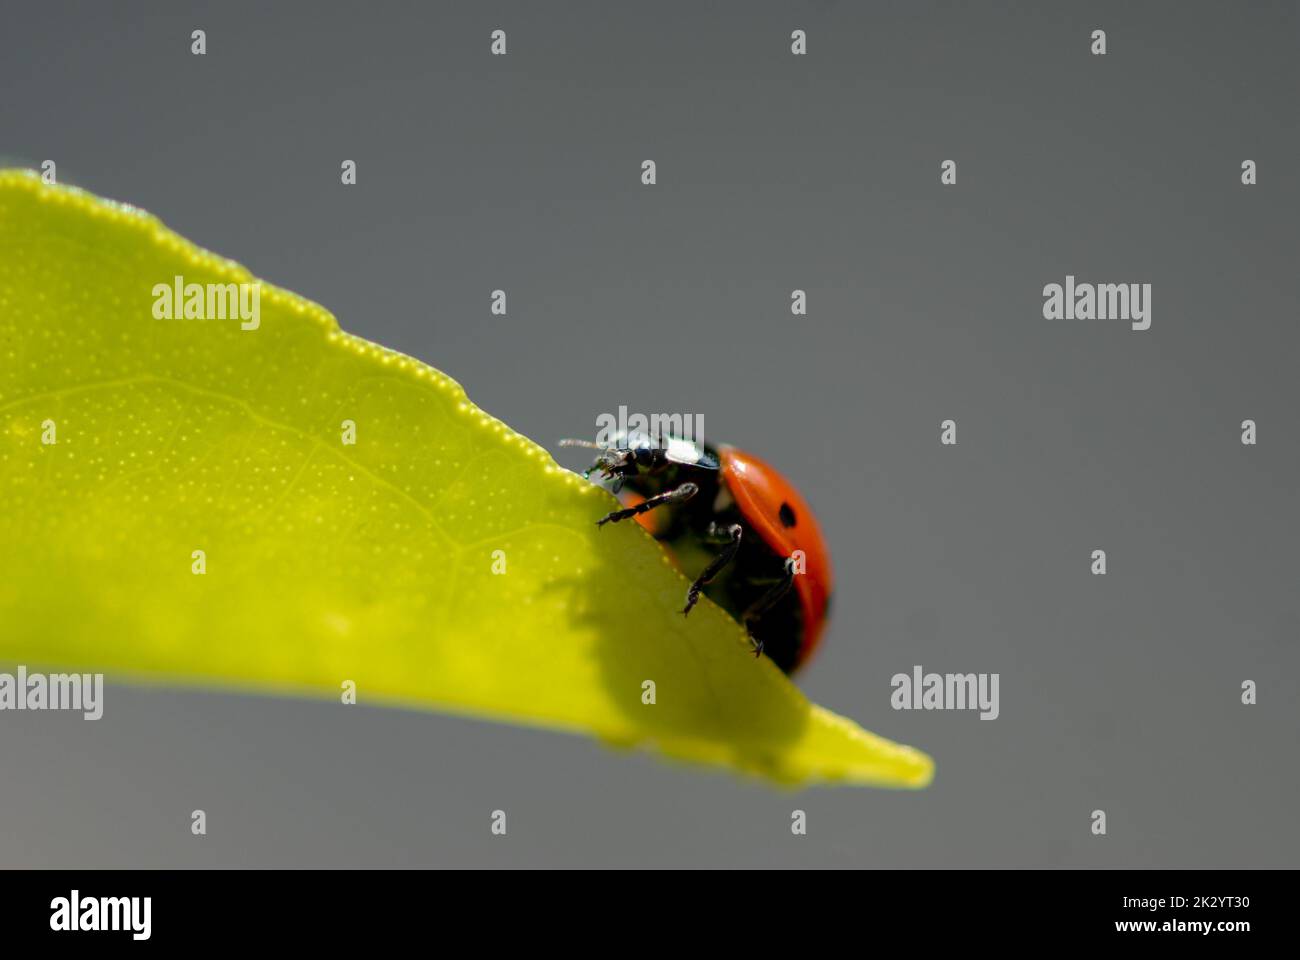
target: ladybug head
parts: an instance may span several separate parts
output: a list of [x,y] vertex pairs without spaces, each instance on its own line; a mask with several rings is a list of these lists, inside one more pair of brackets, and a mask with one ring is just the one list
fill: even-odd
[[612,437],[609,446],[584,440],[564,439],[558,442],[561,447],[582,447],[600,451],[594,462],[582,475],[586,480],[594,473],[599,473],[602,480],[619,482],[623,479],[662,466],[665,460],[665,448],[646,434],[633,432],[627,432]]
[[584,440],[574,439],[563,439],[558,442],[560,447],[581,447],[600,451],[592,465],[582,473],[583,479],[589,479],[592,473],[599,473],[602,479],[607,480],[630,475],[636,472],[637,450],[619,447],[610,447]]

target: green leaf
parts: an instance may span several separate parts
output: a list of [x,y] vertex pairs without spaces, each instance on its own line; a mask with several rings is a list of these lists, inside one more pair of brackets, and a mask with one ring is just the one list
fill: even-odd
[[[928,756],[877,737],[812,704],[765,658],[753,659],[743,632],[722,610],[704,601],[688,619],[679,615],[686,583],[657,544],[634,524],[598,530],[593,521],[614,504],[610,496],[556,465],[545,451],[470,404],[459,384],[425,364],[342,332],[328,311],[287,291],[260,285],[260,321],[155,319],[155,284],[254,284],[244,268],[195,247],[140,210],[43,182],[30,172],[2,171],[0,183],[0,661],[107,672],[113,678],[339,697],[345,681],[355,682],[358,702],[438,709],[567,730],[790,782],[821,780],[922,787],[932,775]],[[355,422],[356,443],[343,443],[344,420]],[[655,683],[655,704],[643,704],[643,682]]]

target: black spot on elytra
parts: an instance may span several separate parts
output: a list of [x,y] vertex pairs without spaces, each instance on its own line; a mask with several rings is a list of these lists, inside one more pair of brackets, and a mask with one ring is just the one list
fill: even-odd
[[797,519],[795,512],[788,503],[783,502],[779,509],[779,517],[784,527],[789,528],[795,526]]

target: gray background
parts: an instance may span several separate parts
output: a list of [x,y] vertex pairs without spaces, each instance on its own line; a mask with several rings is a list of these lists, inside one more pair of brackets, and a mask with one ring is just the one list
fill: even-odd
[[[1300,17],[1295,3],[990,4],[850,3],[67,4],[2,4],[0,154],[58,161],[61,179],[150,209],[181,233],[330,308],[345,328],[427,361],[460,380],[478,404],[538,441],[591,432],[601,410],[701,412],[712,435],[756,450],[800,483],[827,528],[840,586],[832,631],[800,683],[812,698],[937,758],[937,780],[922,793],[817,788],[797,795],[563,736],[433,715],[200,693],[111,687],[104,720],[8,713],[0,724],[0,866],[312,865],[1295,866],[1300,860],[1297,825],[1296,395]],[[889,676],[919,663],[929,670],[1001,673],[1001,717],[891,711]],[[1135,334],[1121,321],[1044,321],[1041,288],[1069,273],[1088,281],[1153,283],[1153,329]],[[509,317],[489,316],[489,290],[508,290]],[[208,810],[209,836],[190,837],[188,811]],[[789,315],[792,288],[809,290],[810,316]],[[489,836],[490,810],[509,813],[509,838]],[[488,56],[488,34],[506,28],[510,55]],[[790,836],[790,809],[809,811],[809,836]],[[940,447],[939,422],[958,420],[959,446]],[[789,55],[792,28],[809,31],[809,56]],[[1109,55],[1088,54],[1092,28],[1108,30]],[[1109,551],[1109,576],[1089,575],[1093,548]],[[339,186],[341,160],[359,162],[359,185]],[[1239,423],[1258,420],[1260,445],[1239,444]],[[1259,162],[1259,186],[1239,185],[1244,158]],[[939,185],[941,160],[958,161],[958,186]],[[207,57],[188,54],[194,27],[208,31]],[[639,185],[639,163],[657,160],[659,185]],[[1241,680],[1259,682],[1259,705],[1239,704]],[[1090,835],[1092,809],[1108,811],[1109,836]]]

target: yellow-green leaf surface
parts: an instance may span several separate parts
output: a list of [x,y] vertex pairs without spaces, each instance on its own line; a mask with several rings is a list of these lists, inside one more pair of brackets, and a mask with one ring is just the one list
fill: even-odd
[[[146,213],[16,171],[0,171],[0,662],[107,672],[110,680],[157,681],[339,698],[344,681],[356,682],[358,702],[438,709],[566,730],[789,782],[820,780],[899,786],[925,785],[932,761],[812,704],[765,658],[753,659],[741,628],[716,606],[703,602],[688,619],[679,615],[686,583],[654,541],[635,525],[598,529],[593,522],[614,503],[607,494],[557,466],[545,451],[472,405],[459,385],[434,368],[343,332],[324,308],[264,283],[260,288],[260,326],[245,330],[238,320],[155,319],[156,283],[254,283],[244,268],[197,248]],[[343,443],[343,421],[355,422],[356,443]],[[654,705],[642,703],[646,680],[656,683]]]

